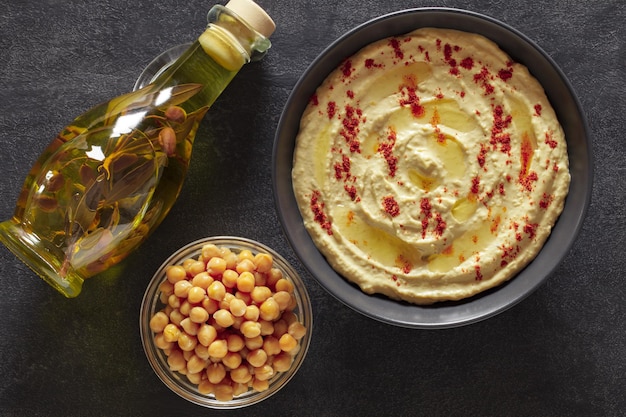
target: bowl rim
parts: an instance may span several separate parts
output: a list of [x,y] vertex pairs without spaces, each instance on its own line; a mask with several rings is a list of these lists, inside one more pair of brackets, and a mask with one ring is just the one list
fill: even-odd
[[[280,254],[275,250],[266,245],[254,240],[242,237],[228,236],[213,236],[195,240],[183,246],[170,255],[157,269],[147,286],[141,302],[139,322],[139,328],[142,346],[147,359],[151,367],[161,382],[179,396],[191,402],[204,407],[216,409],[234,409],[249,406],[260,402],[274,395],[286,385],[295,375],[302,365],[308,352],[312,337],[313,325],[313,314],[311,300],[304,282],[293,266]],[[275,266],[281,269],[283,273],[294,285],[294,291],[298,304],[298,316],[308,330],[305,335],[300,341],[300,349],[297,353],[289,370],[277,374],[270,379],[270,386],[267,390],[260,392],[251,390],[227,402],[217,400],[213,397],[197,393],[197,386],[189,382],[185,376],[169,369],[165,356],[161,350],[153,344],[153,333],[149,327],[150,316],[156,311],[155,307],[162,306],[159,301],[159,285],[165,278],[165,268],[170,265],[177,264],[188,258],[198,254],[202,247],[208,243],[240,249],[250,249],[253,253],[264,252],[273,256]]]
[[[326,291],[345,305],[366,316],[385,323],[402,327],[428,329],[457,327],[478,322],[496,315],[514,306],[535,291],[559,265],[574,243],[581,228],[591,200],[593,177],[593,158],[586,118],[572,85],[554,60],[532,40],[516,29],[492,17],[468,10],[444,7],[422,7],[401,10],[374,18],[351,29],[331,43],[315,58],[295,84],[287,100],[277,126],[272,153],[272,179],[274,200],[283,231],[293,250],[307,270]],[[438,303],[431,306],[421,306],[395,301],[383,296],[366,294],[335,272],[314,245],[303,224],[291,186],[292,157],[300,118],[309,99],[320,84],[339,63],[371,42],[391,36],[404,34],[421,27],[439,27],[478,33],[492,40],[514,60],[525,65],[544,88],[561,124],[565,130],[572,178],[563,211],[554,226],[550,236],[535,259],[509,281],[497,287],[461,301]]]

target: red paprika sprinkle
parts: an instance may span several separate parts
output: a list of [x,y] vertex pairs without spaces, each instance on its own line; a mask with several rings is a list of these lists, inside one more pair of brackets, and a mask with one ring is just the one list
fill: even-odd
[[359,118],[361,111],[347,104],[345,108],[346,113],[342,121],[343,129],[339,132],[344,138],[348,144],[351,152],[356,153],[360,153],[360,142],[358,138],[360,120]]
[[420,103],[420,99],[417,93],[417,84],[414,75],[404,77],[407,84],[401,86],[402,97],[398,103],[402,106],[410,106],[413,116],[417,118],[423,117],[425,113],[425,109]]
[[354,92],[352,90],[348,90],[346,93],[347,97],[351,99],[355,98],[354,97]]
[[389,214],[391,217],[395,217],[400,214],[400,209],[399,204],[398,204],[393,196],[387,196],[383,198],[383,200],[382,205],[385,212]]
[[478,176],[476,176],[472,178],[472,185],[470,190],[472,193],[473,194],[477,195],[479,192],[480,181],[480,177]]
[[524,227],[524,231],[532,241],[536,235],[536,230],[538,226],[538,224],[536,223],[527,223]]
[[477,281],[481,281],[483,278],[483,276],[481,272],[481,268],[480,265],[475,265],[475,280]]
[[536,117],[537,116],[541,116],[542,108],[541,104],[536,104],[534,107]]
[[554,196],[550,194],[544,193],[543,194],[542,199],[541,199],[539,204],[542,209],[546,209],[550,206],[554,199]]
[[397,38],[393,38],[389,41],[389,45],[393,48],[395,57],[401,60],[404,58],[404,54],[400,47],[400,43]]
[[313,94],[310,99],[310,103],[315,106],[317,106],[319,104],[318,97],[316,94]]
[[483,66],[480,72],[474,75],[473,79],[475,83],[481,85],[484,90],[485,95],[491,95],[494,91],[494,87],[489,82],[491,75],[486,67]]
[[334,101],[330,101],[327,105],[327,110],[328,118],[331,119],[333,118],[336,112],[336,104]]
[[502,105],[498,105],[494,108],[493,115],[493,124],[492,126],[490,143],[493,145],[494,149],[500,147],[500,151],[506,154],[509,154],[511,149],[511,143],[510,135],[504,131],[510,126],[512,120],[512,116],[508,114],[505,118]]
[[350,77],[353,71],[352,64],[351,60],[347,59],[343,64],[341,68],[342,73],[345,78],[346,78]]
[[484,144],[481,143],[481,148],[479,154],[477,155],[477,159],[480,167],[483,168],[486,162],[486,155],[488,151],[488,147]]
[[358,196],[356,188],[354,185],[344,185],[344,189],[352,201],[360,201],[360,199]]
[[473,68],[474,62],[472,58],[470,57],[466,57],[461,61],[460,66],[467,70],[471,70]]
[[509,67],[509,68],[504,69],[500,69],[498,73],[499,78],[506,82],[513,77],[513,69]]
[[549,147],[553,149],[557,147],[558,144],[556,140],[554,140],[551,132],[546,132],[545,135],[545,142]]
[[393,153],[396,141],[396,132],[391,127],[386,141],[379,144],[378,151],[383,157],[386,160],[390,177],[394,179],[397,169],[397,165],[398,159]]
[[312,193],[310,203],[310,208],[314,215],[314,220],[319,224],[321,228],[325,230],[329,236],[333,234],[331,222],[328,220],[327,216],[324,212],[324,203],[319,201],[321,194],[319,190],[314,190]]

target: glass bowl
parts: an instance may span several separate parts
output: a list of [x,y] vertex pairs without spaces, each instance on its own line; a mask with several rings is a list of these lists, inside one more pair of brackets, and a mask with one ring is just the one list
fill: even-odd
[[[311,340],[313,315],[309,296],[303,281],[291,265],[280,255],[270,248],[258,242],[240,237],[221,236],[201,239],[184,246],[169,257],[159,268],[149,283],[141,305],[140,316],[140,328],[142,344],[149,363],[161,381],[174,392],[183,398],[201,406],[218,409],[233,409],[251,405],[266,399],[276,393],[289,382],[303,363]],[[150,320],[153,315],[165,307],[160,298],[160,286],[166,279],[166,267],[173,265],[179,265],[189,258],[198,258],[205,244],[214,244],[219,247],[225,247],[236,253],[245,250],[250,250],[252,254],[265,253],[272,255],[274,268],[279,268],[284,277],[292,283],[294,288],[293,293],[297,304],[293,311],[299,320],[307,329],[305,336],[299,340],[300,346],[293,358],[293,362],[287,371],[275,373],[269,380],[269,387],[263,391],[255,391],[251,389],[244,393],[236,396],[231,401],[221,401],[215,398],[214,394],[204,394],[199,391],[197,385],[189,381],[186,376],[176,371],[171,371],[164,351],[155,345],[154,334],[150,327]]]

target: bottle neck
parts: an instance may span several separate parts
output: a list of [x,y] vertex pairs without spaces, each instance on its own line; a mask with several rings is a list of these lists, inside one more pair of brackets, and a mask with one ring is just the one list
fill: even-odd
[[205,109],[211,106],[244,64],[261,59],[271,46],[270,40],[258,33],[232,11],[222,5],[216,5],[209,11],[208,18],[209,23],[206,29],[192,45],[166,70],[155,79],[151,84],[152,91],[162,90],[183,84],[198,84],[203,86],[198,92],[181,106],[189,113]]

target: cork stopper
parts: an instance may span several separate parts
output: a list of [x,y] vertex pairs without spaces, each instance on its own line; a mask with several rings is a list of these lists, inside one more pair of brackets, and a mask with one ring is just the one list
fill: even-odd
[[274,31],[276,26],[274,22],[266,12],[252,0],[230,0],[225,7],[231,10],[255,30],[266,38],[269,38]]

